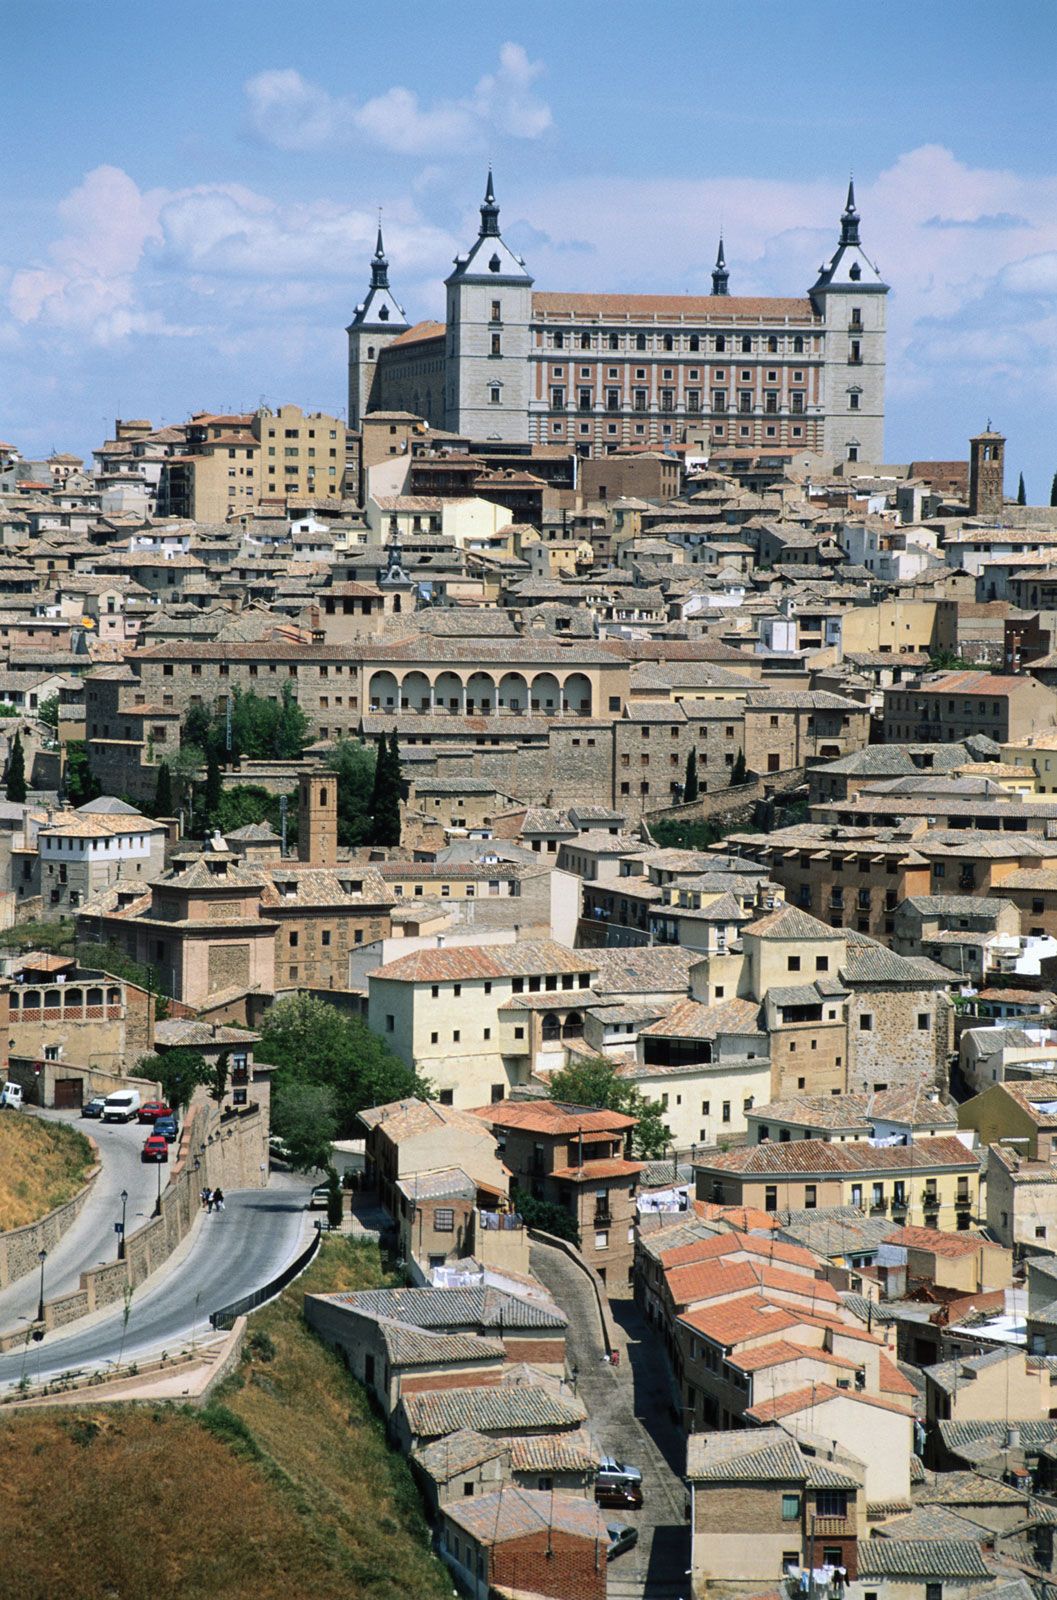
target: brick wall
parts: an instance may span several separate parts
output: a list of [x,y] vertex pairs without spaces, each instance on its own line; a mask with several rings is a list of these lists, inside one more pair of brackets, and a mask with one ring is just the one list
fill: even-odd
[[488,1572],[491,1585],[509,1590],[522,1590],[551,1597],[555,1600],[605,1600],[607,1577],[606,1548],[563,1531],[542,1529],[538,1532],[508,1541],[492,1549]]

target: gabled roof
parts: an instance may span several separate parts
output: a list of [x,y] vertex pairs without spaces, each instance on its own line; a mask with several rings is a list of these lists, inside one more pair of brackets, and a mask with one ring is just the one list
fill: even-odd
[[878,1537],[859,1541],[857,1561],[859,1580],[908,1578],[941,1580],[962,1578],[987,1579],[992,1575],[982,1556],[979,1542],[971,1539],[916,1539],[908,1540]]
[[841,941],[845,938],[845,932],[834,928],[820,921],[796,906],[785,904],[744,927],[741,934],[786,940]]

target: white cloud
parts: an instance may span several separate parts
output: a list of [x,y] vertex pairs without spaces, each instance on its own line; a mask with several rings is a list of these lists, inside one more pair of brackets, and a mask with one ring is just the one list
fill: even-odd
[[523,139],[537,139],[552,126],[551,108],[534,94],[533,85],[544,69],[541,63],[530,61],[522,45],[506,42],[500,49],[498,69],[481,77],[469,96],[423,105],[415,91],[399,84],[360,104],[349,96],[335,96],[291,68],[263,71],[244,83],[251,126],[262,140],[288,151],[309,151],[361,137],[397,154],[419,155],[461,150],[497,134]]

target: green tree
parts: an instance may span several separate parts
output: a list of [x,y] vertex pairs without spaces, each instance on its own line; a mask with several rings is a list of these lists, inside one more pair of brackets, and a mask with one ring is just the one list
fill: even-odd
[[27,785],[25,771],[25,758],[20,734],[16,733],[9,749],[6,785],[6,798],[10,803],[24,803],[27,796]]
[[696,750],[691,748],[687,758],[683,797],[683,803],[690,803],[696,801],[699,795],[699,784],[697,766]]
[[208,756],[203,808],[203,834],[219,825],[223,790],[219,761],[215,753],[211,750]]
[[739,749],[732,769],[730,781],[730,786],[736,786],[745,783],[747,779],[747,767],[744,752]]
[[195,1089],[210,1084],[215,1071],[200,1053],[189,1048],[180,1047],[165,1052],[152,1054],[141,1058],[136,1069],[137,1075],[159,1082],[166,1103],[178,1110],[183,1110],[189,1105]]
[[369,841],[372,819],[371,806],[376,768],[376,754],[362,741],[342,739],[336,743],[328,765],[338,776],[338,843],[344,847],[355,848]]
[[1025,506],[1027,502],[1025,483],[1023,472],[1021,472],[1019,476],[1017,495],[1016,499],[1018,505]]
[[283,684],[282,694],[272,738],[273,752],[276,758],[286,760],[299,758],[310,738],[311,728],[308,718],[298,704],[289,681]]
[[616,1075],[614,1063],[603,1057],[575,1061],[550,1077],[549,1086],[552,1099],[570,1105],[618,1111],[638,1119],[633,1135],[633,1143],[637,1154],[647,1159],[658,1157],[671,1141],[671,1133],[664,1121],[660,1102],[647,1099],[633,1083]]
[[395,1056],[359,1017],[347,1016],[322,998],[300,994],[281,999],[266,1012],[260,1027],[260,1041],[256,1048],[257,1059],[275,1065],[274,1081],[277,1091],[292,1084],[312,1084],[332,1090],[338,1137],[347,1138],[363,1132],[355,1119],[363,1108],[411,1096],[428,1097],[431,1087]]
[[579,1247],[580,1237],[575,1217],[569,1209],[557,1203],[537,1199],[529,1192],[515,1186],[511,1192],[511,1202],[516,1212],[520,1214],[527,1227],[534,1228],[566,1240]]
[[54,730],[58,730],[59,716],[59,698],[57,693],[43,700],[37,708],[36,715],[39,720]]
[[331,1147],[338,1134],[338,1119],[335,1107],[336,1098],[334,1090],[325,1084],[284,1078],[275,1083],[272,1101],[271,1128],[287,1147],[290,1165],[296,1170],[306,1172],[329,1168],[331,1164]]
[[400,803],[403,784],[398,750],[387,744],[383,734],[378,736],[375,775],[371,804],[371,823],[370,842],[379,846],[391,847],[399,845],[401,832]]
[[335,1168],[331,1165],[328,1171],[327,1188],[327,1217],[329,1226],[333,1229],[338,1229],[342,1226],[343,1214],[343,1195],[339,1177]]
[[1051,483],[1050,500],[1049,502],[1051,507],[1057,507],[1057,472],[1055,472]]
[[64,778],[67,800],[70,806],[77,808],[100,794],[100,788],[90,769],[85,741],[69,741],[65,743],[65,763]]
[[171,773],[168,762],[164,761],[159,766],[156,784],[154,803],[154,813],[156,817],[170,817],[173,813],[173,789]]
[[229,1074],[230,1052],[226,1050],[221,1052],[213,1066],[209,1088],[210,1097],[220,1106],[227,1091]]

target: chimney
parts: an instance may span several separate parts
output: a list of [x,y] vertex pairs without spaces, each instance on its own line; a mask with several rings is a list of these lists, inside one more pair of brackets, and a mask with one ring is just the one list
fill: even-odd
[[1021,1434],[1019,1426],[1015,1424],[1011,1424],[1007,1427],[1006,1436],[1005,1447],[1010,1450],[1019,1449],[1021,1444]]

